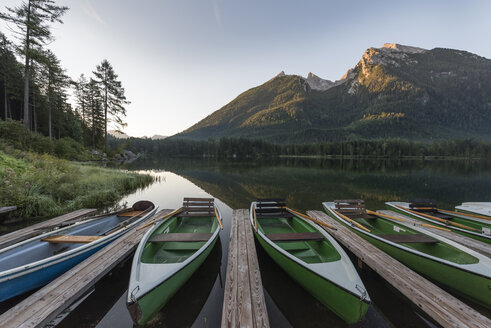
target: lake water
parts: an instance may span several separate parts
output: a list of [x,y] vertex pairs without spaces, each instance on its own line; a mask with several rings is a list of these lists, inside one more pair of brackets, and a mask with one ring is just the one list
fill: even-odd
[[[224,227],[219,240],[209,257],[186,284],[150,323],[148,327],[220,327],[232,209],[247,208],[255,198],[285,197],[290,207],[303,211],[315,209],[322,210],[321,202],[337,199],[363,198],[370,209],[384,209],[384,201],[395,200],[405,201],[412,198],[436,198],[440,207],[450,209],[464,201],[491,201],[491,164],[482,162],[450,161],[325,160],[305,159],[281,159],[264,162],[226,162],[168,159],[164,160],[138,160],[126,168],[152,174],[158,179],[150,186],[124,198],[120,204],[132,205],[136,201],[144,199],[152,201],[161,208],[174,209],[180,207],[183,197],[214,197],[224,216]],[[257,243],[257,250],[270,322],[272,327],[345,327],[344,323],[306,292],[274,263]],[[120,265],[96,285],[94,291],[60,323],[59,327],[132,327],[131,318],[125,306],[126,293],[131,263],[131,258]],[[365,266],[358,269],[373,302],[363,321],[351,327],[431,327],[432,323],[377,274]]]

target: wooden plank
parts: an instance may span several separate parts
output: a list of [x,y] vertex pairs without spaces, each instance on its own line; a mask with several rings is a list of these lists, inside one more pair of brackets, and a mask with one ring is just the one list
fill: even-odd
[[451,231],[444,231],[428,227],[422,226],[422,221],[407,216],[390,210],[378,210],[379,213],[400,218],[415,226],[421,227],[429,231],[444,237],[461,244],[469,248],[486,256],[491,257],[491,245],[456,233]]
[[203,202],[212,203],[214,202],[214,198],[192,198],[186,197],[182,200],[185,202]]
[[230,237],[227,271],[221,326],[229,328],[232,327],[269,327],[269,319],[267,313],[262,284],[251,225],[249,221],[249,215],[248,210],[234,210],[232,218],[232,226]]
[[487,327],[491,327],[491,320],[481,314],[456,298],[430,282],[360,237],[356,234],[330,217],[325,213],[318,211],[308,211],[310,216],[334,226],[338,230],[329,230],[330,234],[360,259],[364,262],[407,298],[438,323],[444,327],[470,327],[474,328]]
[[38,235],[42,233],[41,229],[45,227],[56,225],[71,220],[84,217],[95,213],[98,209],[80,209],[42,222],[41,222],[19,230],[0,236],[0,248],[3,248]]
[[164,233],[162,234],[158,234],[152,237],[149,241],[152,242],[199,242],[208,241],[212,237],[213,233]]
[[125,212],[119,213],[116,215],[119,217],[131,217],[138,216],[144,212],[142,211],[129,211]]
[[[3,328],[26,327],[24,328],[37,327],[43,327],[59,314],[93,287],[96,282],[98,281],[120,262],[132,253],[143,236],[146,231],[145,229],[137,230],[135,227],[117,240],[105,247],[58,278],[36,292],[0,316],[0,321]],[[172,210],[162,210],[157,215],[164,213],[168,213]],[[150,218],[139,224],[140,226],[152,219]]]
[[439,242],[438,240],[429,236],[422,234],[379,234],[381,235],[377,235],[377,236],[396,243],[429,243],[434,244]]
[[229,242],[229,248],[227,264],[226,276],[222,314],[221,327],[224,328],[230,328],[239,327],[237,315],[237,288],[238,284],[237,281],[238,277],[237,272],[238,250],[239,249],[238,242],[238,222],[236,214],[234,210],[232,218]]
[[40,240],[52,243],[90,243],[101,238],[103,238],[103,236],[90,236],[70,235],[55,235],[48,237]]
[[6,213],[17,210],[17,206],[9,206],[5,207],[0,207],[0,214]]
[[266,237],[270,239],[272,241],[320,241],[324,240],[324,237],[320,234],[316,232],[304,232],[300,233],[282,233],[270,234],[266,234]]

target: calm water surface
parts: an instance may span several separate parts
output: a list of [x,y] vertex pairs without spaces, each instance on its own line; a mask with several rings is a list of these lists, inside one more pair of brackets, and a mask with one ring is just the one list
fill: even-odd
[[[167,208],[172,209],[180,207],[183,197],[214,197],[224,215],[224,227],[219,240],[209,257],[186,284],[147,326],[150,327],[218,327],[220,326],[232,209],[247,208],[252,200],[263,197],[285,197],[290,207],[304,211],[314,209],[321,210],[321,202],[337,199],[363,198],[370,209],[383,209],[385,200],[404,200],[412,198],[432,198],[437,200],[441,208],[450,208],[465,201],[491,201],[491,165],[480,162],[417,161],[315,160],[273,160],[265,164],[237,162],[224,162],[185,160],[139,160],[126,168],[152,174],[158,179],[155,183],[124,198],[120,204],[132,205],[135,201],[143,199],[152,201],[162,209]],[[277,266],[257,243],[258,255],[270,321],[272,327],[346,327],[344,323],[306,292]],[[58,325],[61,327],[132,327],[131,318],[125,307],[125,302],[131,262],[131,258],[115,269],[97,284],[93,292]],[[362,322],[351,327],[432,327],[431,322],[373,271],[365,266],[358,269],[372,300],[372,304]],[[350,254],[355,264],[356,259]]]

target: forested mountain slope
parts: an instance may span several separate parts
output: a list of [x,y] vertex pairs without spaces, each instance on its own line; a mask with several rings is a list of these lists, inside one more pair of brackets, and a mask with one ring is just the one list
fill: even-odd
[[183,132],[173,138],[206,139],[210,138],[231,137],[261,138],[277,143],[303,143],[332,140],[397,137],[418,140],[473,138],[491,140],[491,60],[465,51],[437,48],[430,50],[394,44],[386,44],[381,48],[371,48],[366,51],[356,66],[348,71],[341,79],[335,82],[324,80],[310,73],[307,78],[282,73],[263,84],[241,94],[231,102]]

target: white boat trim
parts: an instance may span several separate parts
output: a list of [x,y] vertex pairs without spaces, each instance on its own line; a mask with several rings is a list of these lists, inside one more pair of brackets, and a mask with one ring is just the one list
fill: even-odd
[[[299,265],[304,267],[328,281],[350,293],[358,297],[366,302],[370,302],[370,298],[366,289],[362,281],[348,256],[338,243],[328,232],[318,225],[313,222],[309,222],[301,217],[295,216],[311,225],[321,233],[333,246],[337,250],[341,257],[340,259],[336,261],[311,264],[304,262],[278,246],[263,234],[259,229],[255,231],[265,242],[281,254]],[[254,229],[253,209],[257,203],[252,201],[250,209],[250,216],[251,228]],[[333,273],[333,269],[337,269],[339,274]],[[339,280],[333,280],[333,277],[337,278]],[[343,270],[339,270],[342,266]],[[342,273],[348,273],[346,275]]]
[[[70,259],[88,251],[98,247],[102,244],[108,243],[119,237],[156,212],[157,206],[145,215],[136,221],[112,234],[110,234],[94,241],[73,249],[41,260],[0,272],[0,283],[19,277]],[[79,225],[84,225],[102,218],[96,218],[76,223],[72,225],[45,233],[31,238],[0,250],[0,255],[5,252],[36,240],[40,240],[52,235],[59,234],[64,231]]]
[[[179,263],[157,264],[159,263],[146,264],[141,262],[140,260],[145,244],[152,233],[168,220],[163,220],[147,231],[140,242],[133,258],[127,297],[127,303],[133,303],[164,282],[193,261],[207,249],[218,237],[220,230],[219,224],[217,222],[217,227],[213,234],[207,242],[191,256],[184,261]],[[141,277],[142,269],[147,266],[152,267],[159,279],[148,282],[144,282],[147,277]],[[222,215],[218,206],[216,206],[220,219],[222,219]]]
[[[397,223],[434,238],[444,243],[448,244],[477,258],[479,262],[471,264],[459,264],[427,254],[388,240],[368,232],[345,220],[332,211],[335,210],[335,202],[323,202],[322,204],[326,210],[327,210],[345,225],[346,225],[359,232],[370,237],[405,251],[428,259],[437,262],[462,270],[477,274],[486,277],[491,278],[491,259],[463,245],[436,234],[421,227],[415,226],[407,222],[397,221]],[[382,219],[390,221],[389,219],[380,218]]]

